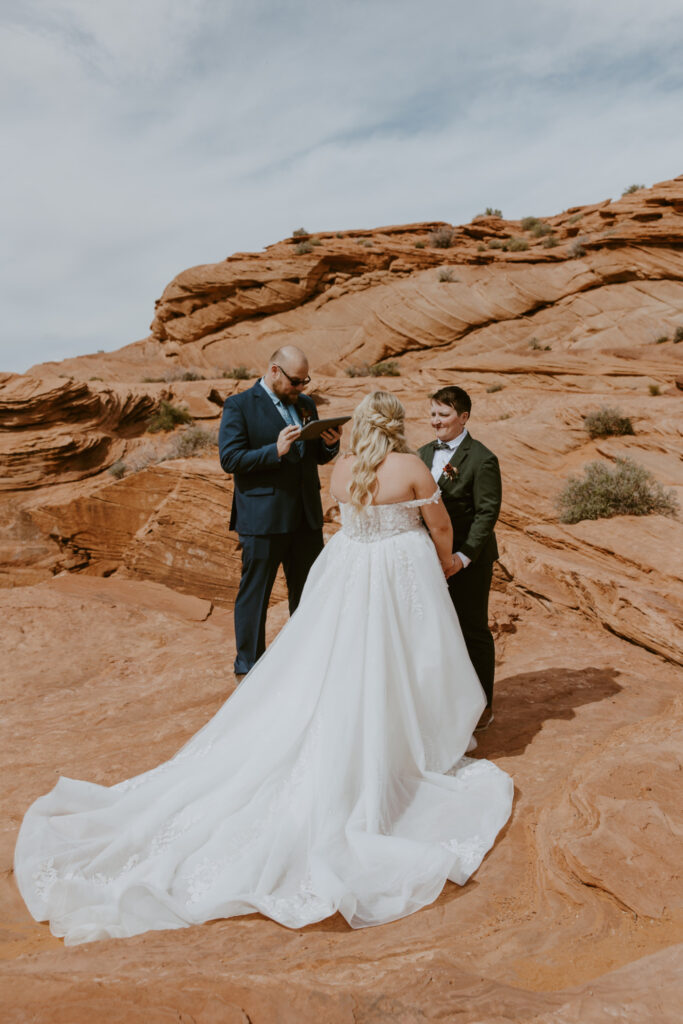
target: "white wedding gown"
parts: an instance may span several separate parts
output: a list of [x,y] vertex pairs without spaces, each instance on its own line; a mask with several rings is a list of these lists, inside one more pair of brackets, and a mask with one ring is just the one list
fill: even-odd
[[342,505],[342,530],[332,538],[312,568],[299,607],[269,649],[215,716],[168,763],[111,787],[65,778],[30,807],[22,823],[15,854],[15,877],[30,912],[70,944],[188,925],[257,911],[295,929],[340,912],[353,928],[385,923],[414,912],[437,898],[447,878],[462,885],[478,866],[511,812],[513,785],[510,777],[489,761],[464,757],[485,700],[467,653],[435,549],[423,525],[418,501],[371,507],[361,515]]

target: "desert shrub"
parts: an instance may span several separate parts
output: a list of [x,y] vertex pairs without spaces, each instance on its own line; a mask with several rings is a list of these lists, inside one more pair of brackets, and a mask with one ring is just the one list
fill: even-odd
[[648,387],[649,394],[652,396],[657,396],[661,394],[661,390],[659,384],[650,384]]
[[338,231],[337,233],[336,231],[336,237],[339,238],[343,238],[344,236],[343,232]]
[[655,339],[655,344],[661,344],[665,343],[669,340],[667,335],[661,335]]
[[426,244],[423,240],[419,240],[415,242],[415,248],[421,249],[425,248]]
[[673,343],[676,344],[683,342],[683,326],[678,326],[674,332],[673,339]]
[[487,244],[489,249],[505,249],[505,242],[500,239],[494,238],[489,240]]
[[187,427],[170,439],[168,447],[162,451],[160,461],[164,461],[176,458],[188,458],[199,454],[206,449],[217,445],[217,430],[212,431],[200,426],[195,425]]
[[479,243],[477,246],[477,251],[480,252],[485,251],[486,247],[483,243]]
[[500,383],[494,383],[486,388],[486,393],[493,393],[501,391],[504,387],[504,385]]
[[537,225],[541,223],[538,218],[532,216],[528,216],[521,220],[521,228],[525,231],[529,231]]
[[506,420],[510,419],[512,417],[512,413],[510,412],[506,412],[502,414],[498,417],[498,421]]
[[388,361],[381,361],[370,366],[369,370],[370,376],[377,377],[391,376],[392,377],[400,376],[400,369],[398,363],[392,359]]
[[543,238],[542,246],[547,248],[552,247],[556,247],[559,243],[557,237],[552,233]]
[[111,475],[117,479],[122,478],[125,474],[126,470],[126,466],[123,460],[118,459],[109,467],[108,471]]
[[357,377],[400,376],[400,369],[396,361],[391,360],[389,361],[382,361],[372,365],[365,363],[346,367],[345,371],[346,375],[353,378]]
[[502,247],[507,251],[515,252],[528,250],[529,246],[528,242],[525,239],[513,237]]
[[646,186],[643,184],[633,184],[624,189],[621,196],[625,196],[636,192],[645,188]]
[[583,216],[583,211],[574,214],[569,218],[568,223],[572,225],[578,222]]
[[452,247],[455,231],[451,228],[444,226],[430,233],[429,238],[429,242],[432,247],[444,249]]
[[633,435],[634,431],[630,418],[622,416],[620,410],[605,406],[601,406],[600,409],[589,412],[583,419],[584,426],[591,438],[614,436]]
[[575,239],[569,247],[568,251],[569,257],[578,258],[585,256],[586,252],[581,239]]
[[361,239],[358,244],[359,244],[366,247],[372,247],[373,243],[371,239]]
[[245,365],[240,365],[223,371],[222,376],[224,379],[247,380],[259,375],[257,373],[248,369]]
[[530,349],[537,351],[542,350],[542,346],[537,338],[535,336],[530,339],[528,344]]
[[204,375],[196,371],[189,370],[181,373],[179,380],[184,381],[194,381],[207,379]]
[[161,400],[158,411],[149,419],[146,428],[148,433],[167,432],[173,430],[176,426],[192,422],[192,418],[187,410],[174,405],[166,400]]
[[99,381],[103,381],[103,378],[99,376],[91,376],[89,379],[90,382]]
[[540,238],[552,234],[552,227],[548,224],[539,220],[531,229],[531,233],[533,237]]
[[297,238],[308,237],[309,233],[304,227],[300,227],[292,232],[292,237]]
[[323,244],[322,239],[316,237],[311,239],[311,245],[315,246],[319,246]]
[[674,492],[665,490],[649,471],[629,458],[618,458],[613,468],[608,463],[597,461],[584,466],[584,477],[570,477],[556,499],[561,522],[570,523],[624,515],[637,515],[660,514],[670,516],[676,515],[678,505]]
[[448,268],[441,268],[438,273],[438,282],[454,282],[454,274],[452,269]]
[[308,241],[302,241],[297,244],[295,248],[295,253],[301,255],[310,253],[313,249],[313,245]]
[[485,216],[492,216],[502,218],[502,211],[497,208],[487,207],[485,211]]

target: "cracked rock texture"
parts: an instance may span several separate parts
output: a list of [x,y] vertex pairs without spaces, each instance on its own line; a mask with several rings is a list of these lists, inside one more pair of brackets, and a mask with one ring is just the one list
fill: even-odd
[[[415,224],[285,239],[260,254],[241,254],[178,274],[158,300],[150,337],[117,350],[35,367],[23,375],[0,373],[0,588],[3,793],[0,971],[5,1021],[91,1022],[406,1022],[674,1022],[681,1002],[681,605],[680,518],[628,517],[560,524],[554,500],[565,479],[591,461],[630,456],[683,498],[680,464],[683,336],[683,177],[623,197],[541,218],[541,228],[484,216],[467,225]],[[146,434],[147,419],[163,399],[186,407],[198,426],[215,429],[224,397],[251,384],[224,376],[238,366],[260,371],[272,350],[291,340],[309,352],[321,414],[346,413],[375,385],[393,390],[406,405],[411,444],[430,439],[426,397],[439,386],[458,382],[473,395],[472,432],[500,456],[505,491],[491,609],[498,661],[494,723],[480,741],[480,751],[513,775],[517,791],[513,817],[475,877],[462,889],[449,884],[432,907],[395,924],[353,933],[339,917],[294,933],[256,915],[190,929],[67,949],[29,916],[13,884],[11,865],[16,830],[26,806],[61,774],[111,784],[169,758],[216,710],[233,688],[232,609],[240,570],[237,538],[226,529],[232,487],[211,445],[191,459],[172,447],[181,434]],[[603,405],[616,407],[633,422],[634,435],[590,440],[582,417]],[[270,640],[287,619],[282,580],[277,581],[269,621]],[[382,359],[396,362],[400,377],[348,376]],[[327,536],[337,529],[338,510],[325,491],[330,469],[322,470]],[[448,249],[429,244],[433,231],[452,230]],[[510,238],[523,239],[528,247],[502,248]]]

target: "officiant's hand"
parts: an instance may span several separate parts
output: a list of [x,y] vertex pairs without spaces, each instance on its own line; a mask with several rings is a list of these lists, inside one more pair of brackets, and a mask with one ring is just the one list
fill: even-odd
[[340,440],[342,432],[342,427],[327,430],[321,433],[321,437],[327,447],[330,448],[334,447]]
[[462,561],[456,553],[452,554],[450,564],[441,564],[447,579],[463,569],[464,565]]
[[297,439],[302,430],[296,425],[287,425],[279,434],[277,440],[277,453],[280,458],[289,452],[292,445]]

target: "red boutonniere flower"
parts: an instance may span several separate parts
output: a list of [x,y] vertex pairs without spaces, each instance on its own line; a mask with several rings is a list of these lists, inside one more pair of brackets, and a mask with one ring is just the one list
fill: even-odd
[[313,419],[312,411],[306,407],[302,404],[297,404],[297,410],[302,423],[302,427],[304,426]]
[[456,480],[459,474],[459,469],[455,466],[454,466],[449,462],[444,466],[443,473],[447,478],[453,482]]

